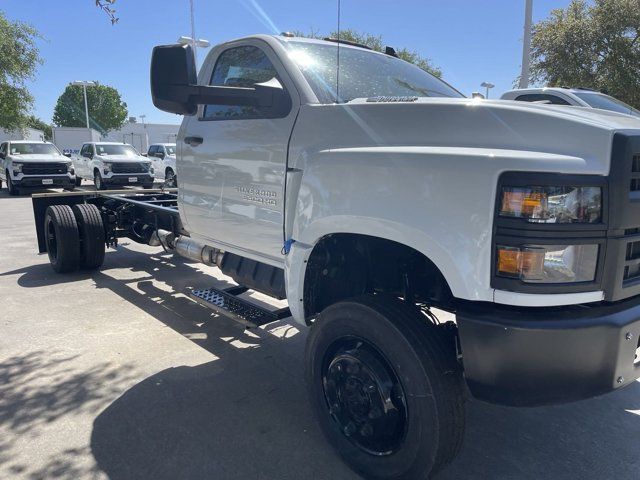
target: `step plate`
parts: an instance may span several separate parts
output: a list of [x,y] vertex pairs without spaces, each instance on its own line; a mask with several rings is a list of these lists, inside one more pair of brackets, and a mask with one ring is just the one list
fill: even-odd
[[231,287],[227,289],[217,289],[215,288],[191,290],[188,294],[190,298],[203,305],[221,314],[231,318],[249,327],[255,327],[280,320],[291,316],[289,308],[284,308],[272,311],[252,303],[249,301],[235,296],[248,290],[243,287]]

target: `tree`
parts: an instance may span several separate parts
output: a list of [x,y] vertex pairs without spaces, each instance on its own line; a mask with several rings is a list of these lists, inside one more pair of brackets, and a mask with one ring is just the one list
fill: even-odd
[[[385,46],[382,37],[369,34],[370,33],[361,33],[351,29],[346,29],[339,32],[335,31],[329,34],[329,38],[337,38],[367,46],[373,50],[380,52],[385,52]],[[441,77],[442,71],[437,67],[432,64],[430,59],[421,56],[416,51],[405,48],[395,49],[398,57],[410,63],[414,64],[420,68],[437,77]],[[293,33],[297,36],[312,38],[323,38],[326,36],[320,34],[316,31],[312,31],[306,34],[299,31]]]
[[52,134],[52,126],[46,123],[33,115],[31,115],[27,118],[26,125],[28,127],[40,130],[44,132],[45,140],[51,141],[53,137]]
[[110,20],[112,25],[114,25],[120,20],[116,15],[116,11],[112,5],[115,4],[116,0],[95,0],[95,5],[100,9],[108,16]]
[[572,0],[567,8],[553,10],[548,18],[535,24],[532,29],[532,80],[536,83],[554,86],[586,87],[604,91],[640,109],[640,0],[594,0],[590,2],[583,0]]
[[33,99],[25,84],[26,80],[33,78],[37,65],[42,63],[35,41],[41,36],[34,28],[23,22],[12,22],[8,20],[4,13],[0,10],[0,127],[9,130],[14,130],[25,126],[28,113],[33,103]]
[[[120,128],[125,122],[128,116],[127,104],[122,101],[120,94],[115,88],[94,82],[97,85],[87,87],[87,100],[89,112],[90,126],[103,133]],[[56,126],[69,127],[86,127],[83,87],[69,84],[58,100],[54,109],[53,121]]]

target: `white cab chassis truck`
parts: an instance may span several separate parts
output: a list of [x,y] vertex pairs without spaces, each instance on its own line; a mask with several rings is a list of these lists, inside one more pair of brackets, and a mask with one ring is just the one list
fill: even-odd
[[[185,116],[177,140],[179,189],[138,192],[93,192],[36,196],[34,206],[39,245],[58,273],[101,266],[105,249],[124,237],[218,267],[239,284],[226,290],[203,288],[190,291],[191,298],[251,326],[289,317],[310,329],[304,362],[311,405],[327,438],[351,467],[368,479],[426,479],[452,460],[460,449],[465,426],[465,388],[481,400],[515,406],[543,405],[585,399],[624,387],[640,376],[638,353],[640,333],[640,121],[630,116],[590,109],[574,109],[515,102],[468,99],[443,82],[393,56],[337,42],[259,35],[219,44],[208,55],[197,78],[191,46],[156,46],[151,63],[151,90],[156,107]],[[236,297],[249,288],[288,301],[289,309],[269,311]],[[455,313],[455,322],[439,322],[432,308]],[[337,89],[335,60],[340,47],[340,81]]]
[[76,182],[79,187],[83,178],[93,180],[97,190],[105,190],[112,186],[142,186],[146,188],[152,188],[154,180],[154,169],[151,161],[139,153],[129,144],[113,142],[88,142],[83,144],[79,154],[72,157],[76,171]]
[[27,140],[11,140],[0,143],[0,188],[4,180],[10,195],[19,195],[23,192],[30,190],[48,188],[61,188],[73,190],[76,182],[75,174],[72,162],[67,158],[50,142]]

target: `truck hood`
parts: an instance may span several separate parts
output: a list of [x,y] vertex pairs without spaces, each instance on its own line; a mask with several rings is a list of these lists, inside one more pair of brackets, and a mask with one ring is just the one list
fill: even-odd
[[55,156],[44,154],[21,154],[17,155],[9,155],[8,160],[16,162],[32,163],[37,162],[37,163],[46,162],[62,162],[66,163],[71,161],[68,157],[62,156]]
[[[357,99],[345,104],[334,105],[303,105],[298,116],[291,153],[294,167],[304,169],[305,159],[328,152],[358,155],[379,155],[389,159],[408,155],[425,160],[438,155],[446,155],[450,158],[470,156],[486,162],[493,158],[508,158],[513,159],[503,166],[504,170],[526,170],[535,168],[541,171],[606,175],[609,170],[614,133],[618,131],[640,136],[640,119],[616,112],[578,107],[541,105],[514,101],[453,98],[421,98],[413,102],[376,101],[372,99]],[[295,149],[301,146],[305,151]]]
[[120,155],[96,155],[96,157],[103,161],[110,162],[116,162],[120,163],[125,162],[147,162],[151,161],[148,158],[140,156],[141,157],[131,157]]

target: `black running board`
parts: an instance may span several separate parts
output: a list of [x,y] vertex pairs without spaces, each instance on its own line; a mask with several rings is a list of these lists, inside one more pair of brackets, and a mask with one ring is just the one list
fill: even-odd
[[241,286],[235,286],[224,289],[211,288],[207,289],[198,289],[189,291],[188,296],[195,301],[203,305],[248,327],[256,327],[283,319],[292,316],[288,307],[275,310],[270,310],[237,296],[249,290],[245,287]]

